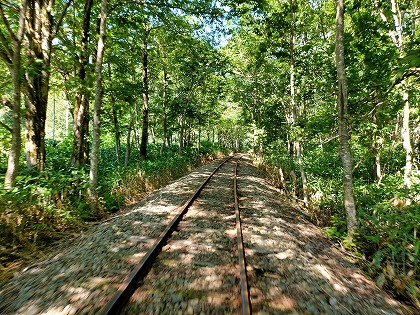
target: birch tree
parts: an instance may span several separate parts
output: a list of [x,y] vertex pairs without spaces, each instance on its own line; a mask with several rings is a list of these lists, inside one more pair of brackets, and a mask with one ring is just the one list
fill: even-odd
[[[406,157],[404,171],[404,186],[409,189],[411,186],[412,160],[413,152],[410,136],[410,113],[409,88],[406,79],[403,79],[400,84],[403,103],[403,114],[401,134],[402,142]],[[392,26],[389,31],[389,35],[398,52],[400,58],[404,58],[404,23],[403,19],[404,15],[397,0],[390,0],[391,11],[381,9],[376,1],[375,3],[379,10],[379,13],[383,21]],[[410,200],[406,199],[406,203],[409,204]],[[414,20],[414,24],[413,28],[415,29],[415,17]],[[415,6],[414,11],[416,12],[417,8]]]
[[347,105],[347,87],[344,56],[344,0],[337,0],[336,5],[336,45],[335,50],[336,64],[338,83],[338,91],[337,100],[339,127],[340,148],[343,167],[344,204],[347,217],[347,241],[351,243],[354,233],[358,231],[358,226],[356,216],[356,210],[353,189],[353,176],[352,172],[353,168],[352,155],[349,140],[348,126]]
[[102,0],[101,5],[99,21],[99,36],[97,46],[97,51],[95,69],[96,84],[95,89],[95,93],[94,114],[93,121],[94,127],[91,153],[90,157],[91,161],[90,169],[89,192],[89,196],[91,204],[91,209],[93,213],[98,212],[98,195],[96,190],[97,188],[98,174],[100,139],[100,124],[101,122],[100,115],[102,103],[103,90],[102,81],[102,70],[105,45],[106,27],[106,22],[108,11],[108,4],[107,0]]
[[7,65],[12,75],[13,87],[13,101],[11,105],[13,115],[12,124],[12,144],[8,158],[8,164],[4,184],[5,189],[9,189],[13,187],[18,173],[20,152],[21,152],[21,127],[20,123],[21,117],[20,113],[21,109],[21,85],[22,81],[21,56],[21,50],[25,27],[25,19],[27,7],[27,0],[23,0],[19,7],[19,17],[17,30],[13,31],[10,23],[4,11],[4,4],[0,2],[0,13],[2,20],[12,44],[12,46],[10,46],[4,34],[0,32],[0,40],[2,45],[0,48],[0,55]]

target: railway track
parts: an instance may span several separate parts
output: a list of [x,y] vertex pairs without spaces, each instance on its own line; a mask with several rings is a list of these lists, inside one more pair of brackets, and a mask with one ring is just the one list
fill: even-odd
[[[168,305],[178,303],[177,308],[189,313],[196,312],[197,307],[207,313],[218,313],[218,307],[225,312],[227,307],[219,304],[230,304],[232,313],[251,314],[249,291],[247,280],[237,189],[237,169],[241,156],[230,156],[221,162],[178,211],[178,213],[156,240],[151,248],[123,283],[109,302],[101,309],[100,314],[169,313]],[[194,270],[183,270],[182,263],[185,259],[195,265]],[[211,190],[209,200],[205,195],[206,189]],[[210,199],[214,204],[207,205]],[[173,282],[170,287],[166,284]],[[207,289],[210,294],[204,293]]]
[[[235,185],[234,170],[238,157],[230,157],[207,182],[195,200],[189,198],[220,162],[214,161],[152,194],[114,218],[94,227],[85,235],[65,244],[44,259],[26,268],[19,274],[0,286],[0,314],[11,315],[55,314],[66,315],[84,314],[89,315],[119,313],[124,314],[246,314],[252,310],[252,314],[369,314],[417,314],[406,309],[380,289],[340,253],[334,250],[330,241],[325,238],[319,229],[309,223],[290,200],[265,181],[245,155],[239,163],[241,226],[235,219],[239,216],[233,189]],[[143,257],[156,255],[154,262],[142,263],[148,272],[140,276],[131,274]],[[244,248],[246,255],[246,269],[239,266],[240,247]],[[163,244],[156,246],[156,254],[146,254],[157,238],[164,240]],[[160,233],[174,220],[179,222],[167,236]],[[237,237],[239,230],[244,234],[244,246]],[[241,281],[241,276],[247,278],[249,285]],[[176,219],[185,206],[188,210]],[[190,204],[182,206],[186,199]]]

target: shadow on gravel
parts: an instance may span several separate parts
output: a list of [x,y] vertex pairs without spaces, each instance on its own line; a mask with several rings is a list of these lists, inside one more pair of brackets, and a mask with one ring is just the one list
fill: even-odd
[[238,181],[241,213],[243,225],[251,300],[254,314],[362,314],[404,314],[403,307],[376,286],[374,282],[368,280],[356,266],[345,259],[342,253],[335,249],[316,227],[304,219],[302,214],[282,195],[258,176],[254,167],[248,165],[240,168]]
[[141,287],[132,297],[128,308],[124,310],[122,314],[236,314],[240,308],[238,296],[240,296],[236,264],[236,249],[235,226],[230,172],[223,168],[208,185],[185,216],[179,227],[162,251],[145,280],[141,283]]
[[198,187],[215,163],[210,163],[208,167],[184,177],[160,190],[150,194],[139,203],[129,206],[121,213],[92,228],[88,233],[58,247],[55,254],[26,268],[18,275],[0,288],[0,314],[97,314],[98,310],[105,304],[131,270],[140,260],[176,213],[176,208],[184,203],[189,197],[191,192]]
[[[303,219],[301,214],[273,188],[256,175],[257,171],[248,164],[239,168],[240,203],[252,307],[255,314],[402,314],[402,307],[380,290],[338,252],[333,249],[330,242],[323,237],[319,230]],[[0,314],[95,314],[110,298],[135,264],[137,264],[173,216],[175,208],[185,202],[193,189],[201,183],[214,163],[209,168],[193,174],[144,199],[141,203],[128,207],[125,212],[97,226],[88,234],[70,242],[58,250],[58,254],[29,267],[0,289]],[[205,190],[202,194],[212,196],[206,201],[199,201],[183,224],[188,234],[180,230],[174,234],[172,243],[167,246],[159,259],[160,267],[151,270],[150,278],[155,273],[161,276],[157,287],[145,285],[133,299],[138,314],[230,314],[239,312],[239,290],[235,231],[230,181],[227,188]],[[222,170],[221,175],[214,178],[216,182],[220,181],[229,174],[227,170]],[[211,208],[208,212],[197,211],[202,207]]]

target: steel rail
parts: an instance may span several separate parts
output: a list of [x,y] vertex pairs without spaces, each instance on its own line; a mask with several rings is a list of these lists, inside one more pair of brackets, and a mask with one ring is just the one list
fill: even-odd
[[178,213],[156,240],[151,248],[141,260],[134,270],[130,274],[126,280],[122,283],[117,291],[109,302],[100,310],[99,314],[105,315],[118,314],[134,292],[138,286],[138,282],[142,280],[146,276],[152,265],[154,260],[161,250],[163,246],[169,238],[188,209],[211,178],[219,169],[219,168],[233,157],[233,155],[223,160],[213,172],[208,177],[188,200],[184,205],[180,207]]
[[251,314],[251,307],[249,293],[247,278],[246,269],[245,256],[243,242],[242,232],[238,202],[237,189],[237,171],[239,160],[243,157],[241,156],[236,162],[235,166],[234,175],[234,203],[236,219],[237,240],[238,252],[239,266],[240,276],[241,296],[242,314],[247,315]]

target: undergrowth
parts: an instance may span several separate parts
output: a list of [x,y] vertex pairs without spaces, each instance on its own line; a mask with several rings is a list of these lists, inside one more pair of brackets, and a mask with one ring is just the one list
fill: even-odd
[[[337,157],[325,159],[320,154],[309,159],[313,159],[306,166],[310,196],[310,202],[306,210],[317,225],[324,229],[326,235],[334,241],[343,245],[351,252],[353,257],[360,257],[359,264],[378,285],[400,299],[420,309],[420,241],[419,237],[420,229],[420,202],[419,198],[420,184],[419,180],[413,177],[413,185],[409,192],[403,185],[403,174],[385,175],[380,183],[364,178],[355,178],[354,185],[359,231],[356,236],[353,244],[345,244],[346,234],[346,217],[342,201],[343,197],[340,168],[332,165],[337,163]],[[290,174],[291,169],[299,175],[297,167],[287,159],[281,158],[278,153],[268,152],[262,157],[258,157],[258,166],[266,175],[270,182],[288,193],[292,193],[293,178]],[[295,199],[299,200],[302,192],[298,189]],[[407,198],[411,200],[411,205],[404,205]],[[327,171],[334,169],[333,173]]]
[[81,167],[71,167],[69,161],[71,144],[69,140],[47,146],[46,168],[42,172],[22,170],[14,188],[10,191],[0,190],[0,265],[1,269],[15,260],[26,256],[37,249],[46,247],[54,241],[67,237],[84,228],[88,221],[97,221],[117,211],[126,205],[137,201],[150,191],[161,187],[191,171],[192,169],[209,161],[221,154],[221,149],[210,143],[203,143],[200,150],[193,148],[185,148],[180,155],[177,146],[171,146],[160,152],[160,147],[152,144],[148,148],[148,159],[144,161],[139,158],[139,152],[132,150],[130,164],[125,166],[117,162],[114,148],[105,142],[102,146],[98,179],[98,192],[103,215],[98,217],[98,213],[91,213],[87,192],[89,185],[89,166]]

